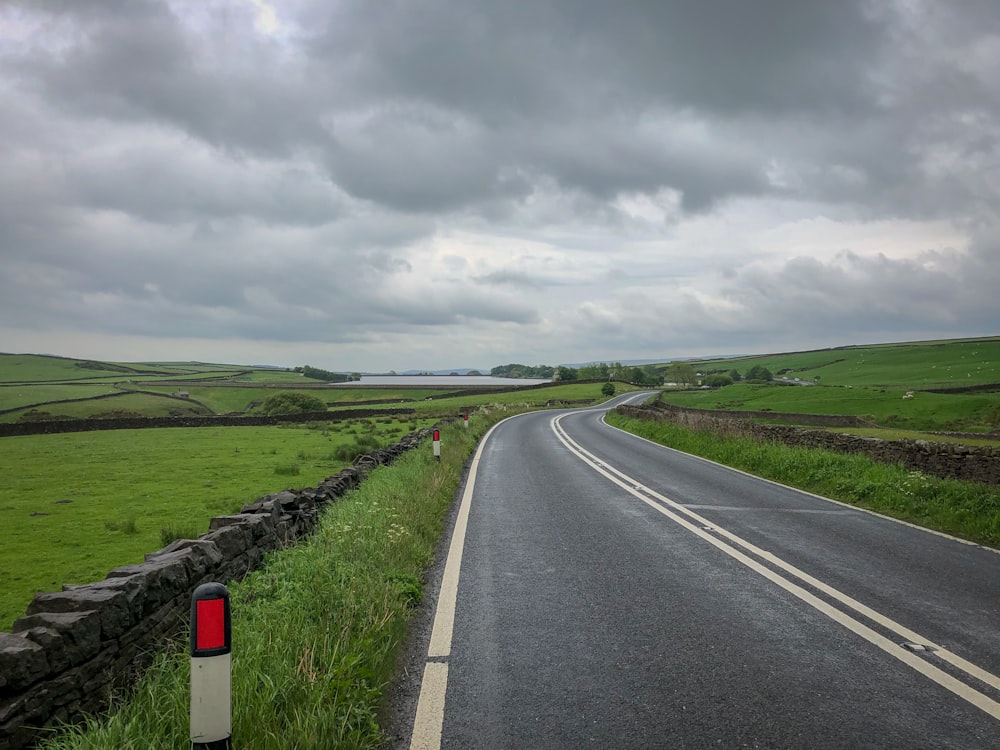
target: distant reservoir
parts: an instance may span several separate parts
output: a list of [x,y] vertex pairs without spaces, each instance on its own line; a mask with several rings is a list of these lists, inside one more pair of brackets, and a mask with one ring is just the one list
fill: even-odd
[[514,388],[549,383],[550,379],[514,378],[506,378],[490,376],[438,375],[393,376],[388,375],[363,375],[359,381],[331,384],[337,387],[351,387],[370,388],[374,387],[455,388]]

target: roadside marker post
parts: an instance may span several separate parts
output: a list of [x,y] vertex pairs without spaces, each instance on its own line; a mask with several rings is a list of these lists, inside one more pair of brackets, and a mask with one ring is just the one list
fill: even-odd
[[440,461],[441,450],[440,437],[440,432],[437,428],[433,432],[433,454],[436,459]]
[[229,592],[221,583],[210,582],[199,585],[192,596],[190,644],[190,734],[192,750],[232,750],[231,732],[232,726],[231,695],[231,617]]
[[470,414],[466,413],[462,416],[464,416],[464,427],[467,429],[469,426],[469,415]]

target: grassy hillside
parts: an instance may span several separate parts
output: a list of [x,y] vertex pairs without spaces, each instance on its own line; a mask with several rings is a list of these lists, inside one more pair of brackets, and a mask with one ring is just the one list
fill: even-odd
[[[663,396],[669,403],[700,408],[862,416],[883,427],[923,431],[954,431],[987,432],[1000,430],[1000,389],[984,392],[948,394],[929,393],[925,390],[1000,384],[1000,336],[980,339],[845,347],[804,352],[701,361],[690,363],[701,373],[737,371],[744,373],[754,365],[766,366],[776,377],[795,378],[815,385],[798,386],[738,383],[711,391],[674,391]],[[912,390],[913,398],[905,397]]]
[[805,352],[698,361],[690,363],[700,372],[727,371],[734,368],[742,372],[754,365],[763,365],[775,374],[811,380],[818,377],[822,383],[841,385],[919,389],[1000,383],[1000,336],[975,339],[842,347]]
[[682,406],[712,409],[785,412],[812,414],[852,415],[866,418],[876,424],[904,429],[931,431],[988,431],[1000,429],[1000,394],[941,394],[916,392],[913,398],[904,398],[906,390],[834,386],[789,386],[770,384],[748,384],[738,383],[716,390],[679,391],[666,394],[663,400]]
[[[0,422],[19,421],[30,408],[59,417],[82,418],[104,415],[112,411],[126,411],[148,416],[183,414],[245,412],[280,389],[306,388],[336,409],[367,401],[380,401],[393,406],[402,401],[426,414],[453,414],[459,407],[495,404],[521,404],[542,405],[551,400],[600,400],[599,385],[557,384],[538,390],[497,392],[476,396],[460,396],[442,401],[440,395],[474,389],[474,385],[431,388],[372,388],[331,386],[286,370],[203,363],[102,363],[45,356],[0,354]],[[169,397],[180,390],[189,393],[189,403]],[[69,399],[78,400],[74,403],[60,403]]]

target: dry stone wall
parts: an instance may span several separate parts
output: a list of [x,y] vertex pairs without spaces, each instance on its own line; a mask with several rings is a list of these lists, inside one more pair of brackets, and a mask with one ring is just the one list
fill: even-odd
[[740,434],[800,447],[819,448],[840,452],[863,454],[877,461],[893,464],[898,463],[910,469],[938,477],[1000,485],[1000,449],[916,440],[886,440],[790,426],[762,424],[733,417],[729,412],[721,413],[662,404],[656,406],[621,406],[616,411],[627,416],[640,418],[673,421],[697,428],[707,428],[730,434]]
[[353,465],[328,478],[315,487],[269,494],[242,508],[239,514],[213,518],[208,532],[193,540],[181,540],[145,556],[145,562],[113,569],[103,581],[84,585],[65,585],[62,591],[37,595],[9,633],[0,633],[0,749],[14,750],[32,745],[48,732],[43,728],[62,722],[74,722],[106,708],[110,691],[127,685],[134,675],[151,662],[154,650],[186,628],[192,592],[201,583],[215,581],[224,583],[242,577],[259,566],[266,553],[286,547],[313,530],[322,507],[358,485],[372,468],[391,462],[429,436],[429,428],[409,434],[394,445],[359,456]]
[[0,437],[101,430],[190,427],[245,426],[267,426],[293,422],[324,421],[334,422],[340,420],[398,415],[407,415],[415,413],[414,408],[389,408],[385,409],[349,409],[281,415],[259,416],[151,417],[101,418],[59,420],[17,423],[0,423]]

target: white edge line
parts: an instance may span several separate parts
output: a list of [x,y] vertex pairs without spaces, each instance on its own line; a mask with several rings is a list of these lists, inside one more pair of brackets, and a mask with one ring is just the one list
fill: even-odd
[[448,676],[448,664],[439,662],[427,662],[425,666],[410,745],[410,750],[437,750],[441,745],[445,700]]
[[450,657],[460,572],[470,508],[480,461],[489,439],[497,428],[508,421],[532,412],[511,416],[497,423],[487,431],[480,441],[471,463],[450,544],[437,602],[425,667],[420,689],[410,746],[411,750],[437,750],[440,746],[443,726],[448,674],[448,663],[428,660]]
[[[635,488],[642,485],[631,479],[626,483],[583,454],[587,452],[568,436],[559,423],[561,416],[550,421],[558,438],[585,463],[595,471],[660,513],[800,599],[840,624],[993,717],[1000,720],[1000,704],[912,653],[907,651],[867,626],[828,604],[797,584],[784,578],[700,528],[639,493]],[[648,492],[699,521],[703,521],[715,530],[771,561],[781,565],[783,561],[709,522],[696,514],[644,487]],[[989,679],[990,684],[996,686],[998,678],[958,657],[953,657],[958,661],[963,662]],[[821,588],[846,603],[855,601],[822,583]],[[930,643],[902,626],[897,627],[905,633],[911,634],[919,642]],[[862,605],[855,603],[889,623],[896,624]],[[795,568],[784,562],[783,568]],[[804,579],[809,579],[809,575],[802,573]],[[616,471],[622,477],[627,476]]]

